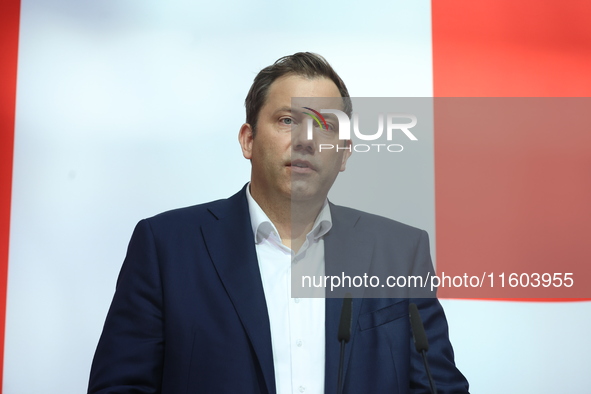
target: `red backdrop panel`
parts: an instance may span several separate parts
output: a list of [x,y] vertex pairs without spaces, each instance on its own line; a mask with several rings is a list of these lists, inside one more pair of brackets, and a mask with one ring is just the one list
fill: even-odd
[[[591,157],[591,139],[584,115],[589,101],[578,101],[569,113],[569,102],[552,100],[545,103],[520,100],[512,113],[508,100],[496,101],[497,114],[487,110],[476,100],[457,101],[437,99],[435,103],[436,224],[438,272],[564,272],[575,264],[580,273],[576,282],[580,286],[586,278],[583,267],[591,264]],[[485,0],[481,1],[432,1],[434,97],[591,97],[591,2]],[[485,293],[441,291],[442,296],[488,297]],[[505,122],[519,121],[524,123],[515,127],[504,127],[500,117],[505,117]],[[505,294],[508,297],[528,297],[529,292]],[[562,123],[557,111],[573,115]],[[547,105],[549,123],[543,121],[543,105]]]
[[587,97],[591,95],[591,23],[591,2],[585,1],[568,2],[557,0],[538,1],[484,0],[479,1],[459,0],[432,1],[433,56],[434,70],[434,94],[438,97],[505,97],[510,96],[533,97]]
[[0,208],[0,387],[2,387],[2,381],[5,329],[6,295],[9,239],[13,155],[15,115],[16,87],[19,25],[20,15],[20,0],[2,0],[0,4],[0,52],[1,56],[0,67]]

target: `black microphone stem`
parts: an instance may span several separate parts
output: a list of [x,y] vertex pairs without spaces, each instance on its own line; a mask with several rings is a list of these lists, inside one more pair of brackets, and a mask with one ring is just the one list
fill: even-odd
[[437,390],[434,384],[434,383],[430,370],[427,359],[426,351],[422,349],[421,353],[426,371],[430,386],[432,394],[437,394]]
[[340,345],[340,357],[338,375],[338,381],[337,394],[342,394],[343,387],[342,386],[342,377],[344,362],[345,348],[345,344],[346,344],[345,340],[341,340]]
[[428,363],[426,354],[429,348],[428,340],[418,308],[415,303],[409,303],[409,313],[411,329],[416,351],[422,355],[423,360],[431,391],[432,394],[437,394],[437,390],[432,377]]
[[350,293],[347,293],[343,301],[337,339],[340,343],[340,357],[338,375],[337,394],[342,394],[343,388],[343,371],[344,367],[345,345],[349,341],[351,336],[352,314],[352,297]]

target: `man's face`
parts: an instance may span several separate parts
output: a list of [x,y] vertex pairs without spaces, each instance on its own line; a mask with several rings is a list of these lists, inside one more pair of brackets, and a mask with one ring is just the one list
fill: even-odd
[[346,162],[351,153],[345,149],[323,149],[320,153],[319,144],[344,145],[344,141],[338,141],[338,129],[335,122],[326,117],[333,127],[329,131],[315,132],[312,140],[307,140],[306,123],[307,115],[302,114],[303,108],[292,108],[292,97],[313,97],[328,98],[324,100],[312,100],[316,110],[332,108],[338,109],[342,108],[341,96],[334,82],[326,78],[307,78],[293,75],[282,77],[273,82],[269,89],[265,105],[260,109],[256,130],[256,137],[252,138],[252,130],[249,124],[242,125],[239,137],[244,156],[252,161],[251,192],[256,199],[260,196],[267,199],[274,199],[278,197],[290,198],[294,201],[324,201],[339,171],[344,171]]

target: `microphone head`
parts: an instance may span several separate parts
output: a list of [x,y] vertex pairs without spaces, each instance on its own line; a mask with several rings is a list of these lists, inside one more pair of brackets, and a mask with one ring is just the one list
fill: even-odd
[[350,339],[351,334],[352,312],[352,297],[350,293],[346,293],[342,306],[340,322],[338,332],[338,338],[339,342],[344,341],[347,343]]
[[415,345],[417,352],[428,351],[429,346],[426,334],[424,328],[423,323],[420,316],[419,311],[415,303],[409,303],[409,312],[411,328]]

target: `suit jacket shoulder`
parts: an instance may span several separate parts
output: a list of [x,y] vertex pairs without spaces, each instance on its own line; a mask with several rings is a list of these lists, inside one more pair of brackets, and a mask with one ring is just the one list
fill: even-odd
[[414,239],[416,240],[422,237],[427,236],[426,231],[386,217],[346,207],[337,205],[331,203],[330,205],[333,216],[333,221],[337,221],[337,225],[349,226],[354,228],[358,231],[367,232],[384,236],[392,236],[393,234],[398,237],[403,237],[404,242]]
[[225,199],[221,199],[201,204],[165,211],[147,219],[152,225],[165,228],[170,230],[176,227],[182,227],[183,225],[194,226],[202,226],[225,217],[231,216],[241,212],[241,217],[245,208],[247,209],[247,202],[245,196],[245,186],[242,190],[230,197]]
[[139,222],[132,236],[119,277],[116,290],[94,358],[89,385],[89,393],[150,393],[173,394],[189,392],[217,392],[274,393],[275,389],[269,322],[256,256],[244,190],[228,199],[169,211]]

